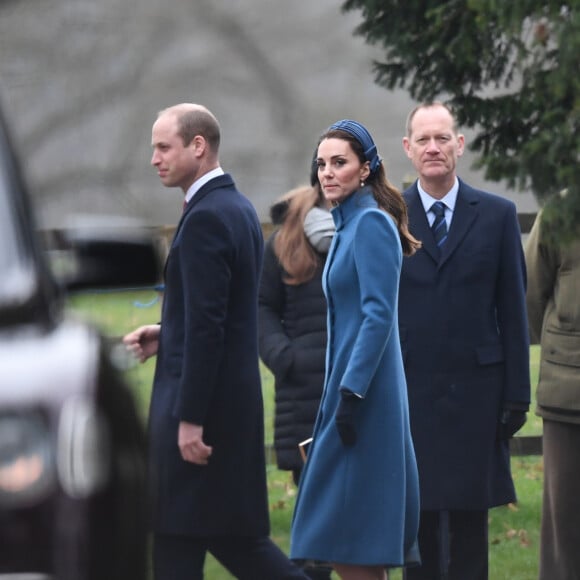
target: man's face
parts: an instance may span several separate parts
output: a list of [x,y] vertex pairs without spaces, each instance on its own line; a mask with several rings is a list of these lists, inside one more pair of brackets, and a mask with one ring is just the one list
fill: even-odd
[[157,170],[158,176],[165,187],[180,187],[185,193],[197,177],[200,162],[195,154],[196,147],[195,140],[187,146],[184,146],[182,139],[178,134],[178,127],[176,115],[166,113],[159,117],[152,127],[152,142],[153,152],[151,163]]
[[444,107],[435,105],[431,107],[419,109],[412,119],[410,136],[403,138],[403,145],[406,152],[423,181],[445,181],[455,179],[457,160],[464,152],[464,137],[454,131],[453,120],[449,112]]

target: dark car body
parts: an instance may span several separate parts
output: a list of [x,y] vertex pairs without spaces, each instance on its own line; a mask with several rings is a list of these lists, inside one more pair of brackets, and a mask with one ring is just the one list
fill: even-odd
[[[146,578],[146,471],[145,436],[130,391],[118,371],[112,365],[104,338],[91,326],[68,315],[64,307],[66,287],[56,281],[37,233],[24,180],[4,120],[0,117],[0,579],[101,580],[141,580]],[[99,237],[64,238],[66,249],[73,257],[74,266],[66,284],[68,288],[120,284],[154,284],[159,274],[153,243],[145,239],[108,234]]]

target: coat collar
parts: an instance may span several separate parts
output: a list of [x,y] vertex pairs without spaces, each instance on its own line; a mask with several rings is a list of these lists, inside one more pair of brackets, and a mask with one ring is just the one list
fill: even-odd
[[459,178],[459,189],[448,237],[441,251],[436,246],[419,194],[416,181],[404,194],[408,205],[409,221],[410,229],[414,236],[422,242],[422,246],[426,253],[437,263],[439,268],[451,257],[471,227],[479,212],[478,207],[480,197],[476,191]]
[[186,214],[202,199],[214,190],[219,188],[233,186],[234,182],[230,174],[225,173],[212,179],[207,182],[199,189],[188,203],[183,213]]
[[213,178],[201,187],[187,204],[182,214],[174,235],[174,240],[176,237],[184,222],[186,217],[197,204],[203,199],[209,195],[212,191],[226,187],[235,187],[234,181],[230,174],[226,174]]
[[339,231],[353,216],[357,214],[360,208],[366,207],[377,208],[378,204],[374,198],[371,187],[366,186],[361,189],[356,191],[331,210],[337,231]]

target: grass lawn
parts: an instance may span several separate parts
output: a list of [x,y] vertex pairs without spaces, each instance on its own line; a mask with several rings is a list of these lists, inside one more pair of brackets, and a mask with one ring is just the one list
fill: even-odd
[[[541,457],[513,457],[512,467],[519,503],[490,510],[490,578],[494,580],[534,580],[537,576],[538,548],[543,466]],[[118,337],[138,326],[158,321],[160,309],[156,293],[144,291],[76,295],[71,300],[71,309],[96,323],[107,336]],[[268,465],[269,498],[273,540],[284,550],[288,551],[290,525],[296,491],[289,472],[281,472],[273,465]],[[131,385],[144,421],[146,420],[154,362],[152,359],[143,365],[133,365],[126,372],[126,377]],[[266,443],[271,445],[274,401],[273,382],[270,373],[262,365],[262,373],[265,413]],[[232,580],[232,576],[209,556],[206,566],[206,580]],[[541,420],[531,412],[520,435],[540,435],[542,431]],[[537,384],[539,349],[532,346],[531,353],[532,386]],[[401,576],[399,570],[390,574],[390,580],[400,580]]]

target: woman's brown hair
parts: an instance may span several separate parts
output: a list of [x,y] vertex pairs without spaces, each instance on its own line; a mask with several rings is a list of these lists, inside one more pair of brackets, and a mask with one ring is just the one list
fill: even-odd
[[[408,213],[406,204],[400,191],[388,180],[382,161],[368,177],[365,183],[372,189],[374,197],[379,207],[391,215],[396,222],[404,256],[412,256],[422,245],[410,232],[408,226]],[[367,160],[362,145],[356,137],[348,132],[338,129],[331,129],[324,134],[320,140],[335,138],[347,141],[363,165]]]
[[281,226],[275,234],[274,243],[274,251],[284,271],[284,282],[290,285],[299,285],[312,279],[320,262],[319,256],[308,240],[304,231],[304,220],[309,210],[316,206],[322,206],[324,202],[319,185],[312,186],[301,186],[290,191],[281,198],[280,202],[288,204]]

